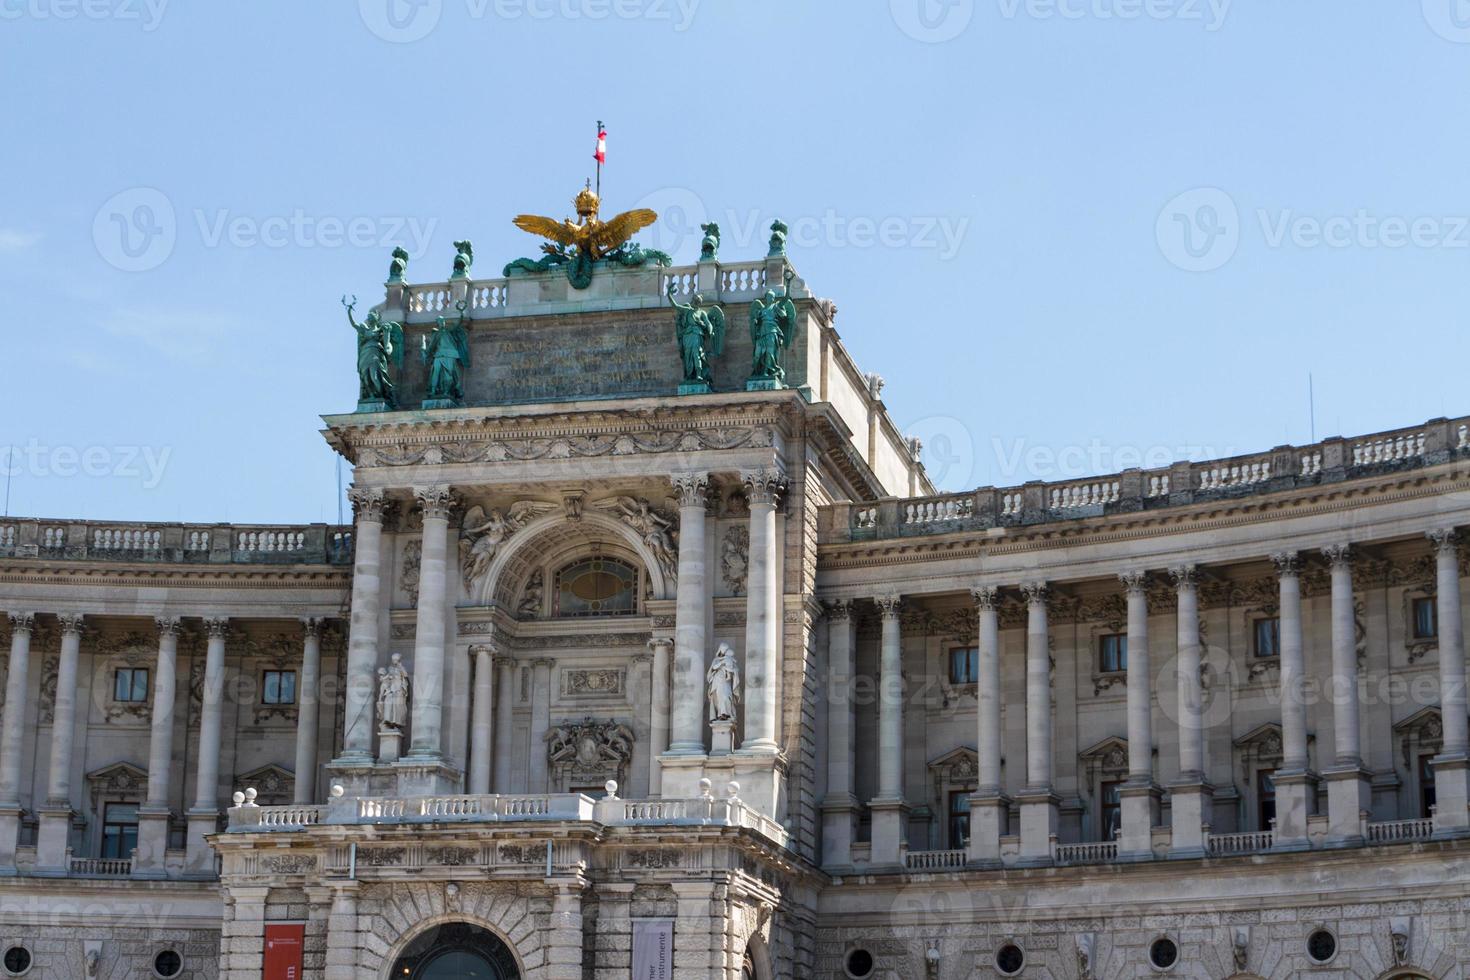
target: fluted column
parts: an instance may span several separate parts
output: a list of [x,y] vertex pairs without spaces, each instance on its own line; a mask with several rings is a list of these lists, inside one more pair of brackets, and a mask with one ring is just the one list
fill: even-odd
[[34,614],[30,612],[9,613],[11,640],[3,721],[0,725],[0,876],[16,875],[15,858],[21,812],[20,793],[20,765],[28,705],[28,677],[31,637],[34,626]]
[[1278,849],[1304,849],[1310,846],[1307,834],[1307,819],[1315,810],[1317,778],[1309,769],[1307,734],[1307,707],[1305,697],[1305,666],[1299,555],[1284,552],[1271,556],[1279,577],[1279,608],[1278,612],[1281,716],[1283,759],[1274,777],[1277,802],[1276,808],[1275,845]]
[[1439,675],[1442,734],[1441,752],[1431,763],[1435,777],[1436,806],[1434,816],[1436,834],[1440,836],[1460,835],[1470,829],[1470,761],[1467,757],[1467,693],[1457,535],[1453,529],[1440,529],[1428,533],[1436,554],[1436,590]]
[[146,801],[139,809],[138,845],[133,867],[135,877],[165,878],[164,862],[170,819],[169,794],[176,688],[177,649],[181,627],[179,618],[159,617],[155,620],[159,635],[158,653],[155,668]]
[[1161,792],[1154,780],[1153,766],[1152,703],[1152,682],[1148,624],[1148,598],[1149,576],[1145,571],[1135,570],[1121,574],[1120,579],[1126,590],[1127,618],[1127,715],[1129,778],[1120,791],[1120,823],[1119,856],[1129,860],[1152,859],[1152,829],[1158,820]]
[[213,875],[215,864],[214,854],[205,838],[216,831],[218,822],[218,792],[221,733],[225,646],[229,630],[229,620],[224,618],[204,619],[207,638],[206,658],[202,692],[195,791],[192,805],[187,814],[188,826],[185,872],[192,877],[208,877]]
[[374,725],[375,673],[379,656],[380,570],[384,513],[389,503],[382,489],[354,488],[348,492],[356,513],[354,537],[354,561],[344,700],[344,744],[340,763],[367,766],[373,763],[372,737]]
[[410,761],[421,763],[438,763],[442,758],[443,688],[444,682],[449,513],[454,503],[448,486],[415,487],[414,494],[422,509],[423,518],[421,564],[417,609],[411,706]]
[[530,793],[549,793],[548,750],[546,739],[550,726],[550,674],[554,661],[542,657],[532,662],[532,695],[530,741],[528,768]]
[[1201,669],[1202,654],[1200,641],[1197,572],[1192,564],[1169,569],[1176,591],[1176,667],[1179,750],[1179,777],[1170,787],[1172,831],[1171,855],[1178,857],[1198,857],[1205,853],[1205,824],[1209,821],[1212,804],[1212,791],[1205,779]]
[[777,698],[781,619],[779,607],[780,591],[777,577],[779,544],[776,533],[776,507],[783,489],[783,480],[773,470],[742,474],[750,507],[745,660],[746,664],[746,697],[743,751],[773,754],[777,751]]
[[903,796],[903,685],[901,620],[902,602],[900,596],[890,595],[874,599],[882,617],[878,698],[878,794],[869,804],[871,815],[871,860],[875,866],[895,866],[901,864],[907,809]]
[[1350,545],[1343,543],[1322,550],[1329,564],[1331,581],[1331,652],[1332,676],[1329,690],[1333,709],[1334,765],[1322,773],[1328,784],[1328,844],[1344,846],[1363,842],[1363,815],[1371,806],[1370,776],[1362,767],[1359,727],[1360,716],[1356,633]]
[[981,587],[970,591],[978,612],[977,742],[978,783],[976,792],[971,798],[971,836],[968,856],[974,862],[993,863],[1000,859],[1000,837],[1005,833],[1009,802],[1003,791],[1001,772],[1002,740],[1002,700],[999,640],[999,593],[995,587]]
[[494,741],[493,750],[495,762],[492,783],[492,793],[507,794],[514,792],[513,779],[513,759],[514,661],[510,656],[501,655],[494,658],[496,672],[495,689],[496,703],[494,717]]
[[822,801],[823,829],[822,863],[824,867],[841,868],[852,866],[851,848],[855,835],[858,805],[854,790],[854,712],[851,694],[855,637],[851,600],[841,600],[827,604],[828,671],[826,688],[827,710],[827,753],[828,791]]
[[703,727],[705,718],[705,672],[707,665],[706,607],[708,598],[706,571],[706,516],[708,485],[708,474],[689,474],[674,478],[673,485],[679,499],[680,523],[673,682],[672,730],[668,755],[700,755],[704,753]]
[[293,801],[298,804],[316,803],[316,779],[318,744],[321,674],[321,641],[322,619],[302,618],[303,634],[303,660],[297,692],[298,709]]
[[1026,787],[1018,799],[1021,806],[1021,862],[1031,864],[1048,863],[1052,857],[1052,844],[1057,832],[1059,800],[1052,791],[1053,745],[1050,642],[1047,604],[1048,588],[1045,582],[1032,582],[1021,586],[1027,606],[1026,671],[1026,716],[1027,746]]
[[79,614],[60,614],[58,618],[62,631],[52,725],[47,791],[44,805],[38,809],[37,872],[44,874],[66,874],[66,850],[73,813],[70,795],[76,708],[77,674],[84,617]]
[[650,702],[650,750],[649,797],[659,797],[662,793],[662,764],[659,758],[668,750],[670,730],[670,678],[671,656],[675,642],[669,637],[655,637],[648,644],[652,656]]
[[492,765],[493,696],[494,648],[486,643],[470,647],[474,670],[469,785],[470,794],[482,795],[490,793]]

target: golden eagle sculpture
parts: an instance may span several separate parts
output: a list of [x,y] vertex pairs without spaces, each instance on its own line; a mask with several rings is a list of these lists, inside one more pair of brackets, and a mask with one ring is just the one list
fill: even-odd
[[620,214],[608,221],[599,220],[600,197],[587,187],[574,200],[578,221],[554,219],[535,215],[520,215],[512,221],[516,228],[549,240],[542,245],[544,255],[540,260],[518,259],[506,266],[504,273],[508,277],[514,272],[541,273],[563,265],[574,288],[585,289],[591,282],[596,262],[606,262],[628,267],[649,265],[668,266],[672,260],[666,253],[641,247],[629,241],[633,235],[657,221],[658,215],[650,209],[637,209]]

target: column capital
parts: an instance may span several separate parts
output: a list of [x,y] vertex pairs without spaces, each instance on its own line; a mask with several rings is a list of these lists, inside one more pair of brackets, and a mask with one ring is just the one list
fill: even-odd
[[659,648],[672,649],[675,642],[673,637],[665,636],[660,636],[652,638],[648,641],[647,646],[650,651],[655,651]]
[[321,636],[325,623],[325,619],[318,617],[301,617],[300,621],[303,628],[303,634],[305,638],[312,638]]
[[1145,594],[1150,584],[1150,575],[1145,569],[1132,569],[1119,574],[1119,579],[1128,594]]
[[999,589],[994,586],[977,586],[970,589],[972,599],[981,611],[993,611],[997,609],[999,604]]
[[206,617],[203,621],[207,636],[211,639],[222,639],[228,636],[230,628],[230,620],[226,617]]
[[515,664],[515,660],[511,655],[501,654],[494,657],[494,664],[497,669],[512,669]]
[[181,619],[177,617],[157,616],[155,620],[155,625],[161,638],[175,638],[181,633]]
[[474,644],[468,647],[468,653],[472,658],[476,658],[483,653],[493,658],[497,655],[497,647],[492,643],[482,643]]
[[1189,563],[1172,567],[1167,571],[1177,591],[1193,591],[1198,585],[1198,567]]
[[633,663],[638,664],[651,664],[653,661],[653,654],[649,652],[636,653],[630,658]]
[[902,597],[898,595],[884,595],[874,597],[873,602],[878,608],[884,620],[895,620],[900,616],[903,603]]
[[386,492],[381,488],[363,488],[351,486],[346,493],[353,506],[356,522],[382,523],[388,502]]
[[7,614],[12,634],[24,633],[29,635],[34,629],[35,612],[12,612]]
[[1453,556],[1457,556],[1458,544],[1458,536],[1455,527],[1433,529],[1426,533],[1427,539],[1432,542],[1437,553],[1442,555],[1447,553]]
[[82,632],[84,627],[85,613],[59,613],[57,617],[64,634],[78,634]]
[[1021,591],[1026,601],[1029,606],[1045,606],[1049,590],[1048,584],[1044,581],[1032,581],[1021,585]]
[[455,503],[454,495],[449,485],[431,485],[413,487],[414,497],[421,507],[425,519],[447,519]]
[[708,499],[709,483],[709,473],[686,473],[673,476],[671,482],[678,499],[680,507],[705,507]]
[[1271,554],[1270,559],[1276,567],[1278,578],[1295,578],[1299,576],[1301,563],[1299,554],[1295,552],[1280,552]]
[[824,610],[828,619],[833,622],[847,622],[851,617],[853,605],[852,600],[834,600],[823,603]]
[[777,471],[769,469],[756,471],[744,471],[741,476],[750,505],[766,504],[776,505],[787,487],[785,477]]
[[538,669],[544,668],[549,669],[555,665],[555,660],[547,657],[540,657],[531,661],[531,667]]
[[1349,566],[1352,558],[1352,549],[1350,543],[1342,542],[1322,549],[1322,554],[1331,567]]

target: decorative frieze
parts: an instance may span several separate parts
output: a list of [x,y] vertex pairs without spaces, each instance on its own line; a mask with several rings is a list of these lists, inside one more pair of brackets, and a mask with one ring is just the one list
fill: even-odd
[[357,465],[366,468],[595,458],[715,450],[769,448],[774,445],[774,431],[766,426],[679,430],[646,430],[629,433],[542,438],[532,436],[524,438],[473,440],[412,446],[408,445],[361,447],[357,450]]
[[561,695],[566,698],[598,698],[619,697],[623,695],[625,690],[625,671],[621,669],[607,668],[605,669],[568,669],[561,671]]

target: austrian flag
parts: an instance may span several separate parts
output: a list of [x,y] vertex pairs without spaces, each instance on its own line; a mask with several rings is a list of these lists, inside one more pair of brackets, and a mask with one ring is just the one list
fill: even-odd
[[604,128],[599,127],[596,149],[594,156],[596,161],[600,164],[604,164],[606,160],[606,138],[607,134]]

